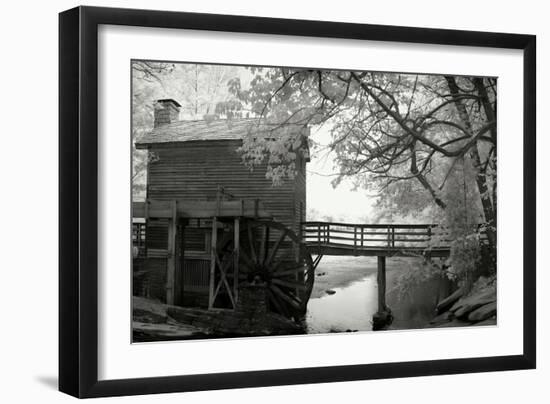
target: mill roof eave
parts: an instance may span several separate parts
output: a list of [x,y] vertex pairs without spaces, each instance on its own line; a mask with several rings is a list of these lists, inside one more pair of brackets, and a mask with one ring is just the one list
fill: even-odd
[[[258,118],[240,118],[228,120],[224,119],[208,120],[186,120],[178,121],[165,125],[156,128],[137,139],[135,145],[137,149],[149,149],[156,146],[166,146],[171,145],[175,146],[190,142],[243,140],[250,133],[255,131],[260,132],[270,129],[266,124],[259,123]],[[306,160],[309,161],[309,151]]]

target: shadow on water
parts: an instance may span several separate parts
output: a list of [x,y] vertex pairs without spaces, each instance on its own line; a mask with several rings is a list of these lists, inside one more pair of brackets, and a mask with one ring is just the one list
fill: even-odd
[[320,333],[354,331],[368,331],[372,330],[372,317],[377,308],[376,287],[376,276],[371,275],[346,287],[331,289],[335,293],[331,295],[327,295],[317,298],[311,299],[308,304],[308,309],[306,317],[307,331],[309,334],[316,333]]
[[[316,284],[313,295],[309,302],[306,317],[307,334],[355,331],[372,331],[372,316],[377,312],[377,299],[376,258],[362,257],[332,257],[321,263],[316,272],[323,276],[316,279]],[[429,280],[411,288],[410,293],[406,295],[400,294],[397,285],[399,275],[407,266],[413,264],[410,258],[400,259],[388,259],[386,302],[391,309],[394,317],[394,321],[389,328],[394,330],[405,329],[424,328],[433,317],[437,297],[438,285],[437,280]]]
[[419,284],[411,286],[411,292],[404,295],[399,293],[399,288],[395,288],[389,290],[386,296],[387,304],[391,308],[394,319],[388,329],[393,330],[401,330],[425,328],[429,326],[429,321],[433,319],[437,302],[439,286],[439,279],[429,279]]

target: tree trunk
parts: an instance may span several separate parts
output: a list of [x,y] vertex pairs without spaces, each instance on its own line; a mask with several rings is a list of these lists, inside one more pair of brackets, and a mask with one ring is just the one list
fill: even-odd
[[[481,101],[486,117],[489,122],[496,122],[496,96],[494,102],[494,107],[491,102],[484,82],[482,78],[474,78],[473,82]],[[496,237],[497,215],[497,185],[496,178],[497,162],[495,158],[494,166],[489,162],[490,165],[495,174],[495,180],[493,184],[492,195],[493,225],[494,229],[491,229],[494,236],[495,249],[492,251],[495,255],[491,256],[491,260],[496,270]],[[494,150],[493,152],[496,157],[497,153],[497,132],[496,125],[489,130],[494,143]]]
[[[496,210],[493,206],[485,173],[480,169],[482,166],[479,151],[476,143],[471,147],[470,154],[477,172],[476,177],[476,182],[480,196],[487,229],[486,233],[488,238],[491,260],[496,269]],[[467,131],[473,136],[473,130],[467,109],[459,97],[459,88],[454,77],[450,76],[445,76],[446,80],[448,84],[450,92],[452,96],[460,118],[462,120]]]

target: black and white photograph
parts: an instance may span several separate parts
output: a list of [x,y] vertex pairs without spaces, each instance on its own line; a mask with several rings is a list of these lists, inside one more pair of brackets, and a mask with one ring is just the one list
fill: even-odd
[[488,327],[497,325],[497,118],[498,78],[445,73],[335,70],[319,67],[255,66],[137,59],[131,61],[131,93],[132,201],[131,257],[132,343],[144,342],[342,333],[386,332],[453,327]]
[[550,362],[548,309],[550,305],[550,189],[546,175],[550,172],[550,120],[544,119],[550,103],[550,26],[544,2],[463,1],[447,5],[435,0],[376,2],[341,0],[335,3],[306,0],[252,1],[94,0],[85,5],[73,0],[48,1],[5,2],[2,29],[2,214],[2,324],[0,401],[6,403],[70,404],[81,398],[128,404],[333,404],[351,400],[388,404],[539,403],[549,396]]

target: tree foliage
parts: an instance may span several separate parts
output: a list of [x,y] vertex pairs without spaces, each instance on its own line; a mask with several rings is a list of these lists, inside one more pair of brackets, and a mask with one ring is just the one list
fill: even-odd
[[[256,122],[240,149],[244,164],[253,169],[260,165],[267,165],[267,176],[276,185],[296,174],[299,158],[320,150],[308,133],[324,125],[330,132],[331,139],[327,149],[334,155],[337,170],[333,185],[337,186],[344,179],[352,180],[356,187],[378,194],[377,206],[381,220],[391,220],[394,215],[402,217],[426,216],[443,225],[453,241],[452,258],[454,270],[467,278],[479,256],[480,229],[486,234],[493,265],[496,254],[497,183],[496,176],[497,130],[496,126],[497,100],[496,79],[492,78],[310,69],[251,67],[247,69],[228,66],[133,62],[133,139],[152,129],[154,99],[175,98],[182,104],[181,119],[232,119],[245,116],[256,117]],[[143,195],[147,155],[134,149],[134,195]]]
[[[493,256],[496,245],[496,79],[475,77],[279,68],[255,69],[251,72],[255,75],[248,90],[241,90],[239,83],[231,83],[230,91],[258,117],[258,121],[270,126],[271,134],[262,136],[253,133],[245,140],[242,150],[244,159],[253,163],[268,162],[274,183],[280,182],[282,177],[292,175],[295,153],[304,153],[306,149],[295,147],[302,142],[296,129],[326,125],[331,131],[330,150],[335,153],[338,170],[335,186],[344,178],[352,178],[356,185],[379,192],[379,207],[411,213],[427,210],[444,220],[449,230],[458,238],[457,221],[463,221],[462,233],[477,234],[476,224],[483,224]],[[459,198],[468,200],[462,208],[456,204]]]
[[[234,99],[228,89],[228,82],[237,75],[238,68],[230,66],[207,65],[197,64],[179,64],[149,61],[133,61],[132,66],[132,137],[134,141],[153,129],[155,100],[172,97],[182,105],[180,118],[192,120],[225,118],[236,116],[240,108],[240,101]],[[132,186],[134,199],[145,199],[146,170],[149,160],[156,156],[148,156],[147,151],[139,150],[133,147],[133,171]]]

